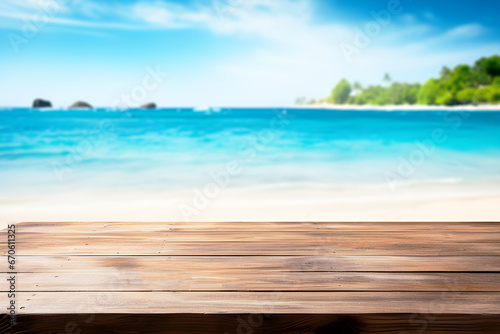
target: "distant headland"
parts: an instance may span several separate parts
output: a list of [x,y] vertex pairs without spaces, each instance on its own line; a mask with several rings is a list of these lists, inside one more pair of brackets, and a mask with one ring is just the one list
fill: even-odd
[[494,54],[493,56],[480,58],[471,66],[464,64],[456,66],[453,70],[445,66],[441,69],[440,78],[432,78],[422,85],[418,83],[405,83],[393,82],[388,74],[383,77],[384,85],[380,85],[364,87],[356,82],[351,85],[346,79],[342,79],[332,90],[329,96],[323,99],[309,101],[305,98],[300,98],[295,101],[295,105],[310,105],[314,106],[323,105],[361,105],[383,106],[392,105],[449,106],[495,104],[500,103],[500,56]]

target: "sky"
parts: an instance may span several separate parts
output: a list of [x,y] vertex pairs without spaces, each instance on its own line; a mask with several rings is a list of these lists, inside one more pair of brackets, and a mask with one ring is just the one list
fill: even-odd
[[1,0],[0,8],[0,106],[29,106],[34,98],[50,99],[55,107],[66,107],[77,100],[84,100],[95,106],[133,106],[152,101],[165,107],[250,106],[290,106],[298,96],[313,99],[324,98],[341,78],[364,85],[381,84],[384,74],[389,73],[393,81],[422,82],[437,75],[444,64],[450,68],[462,63],[472,64],[478,58],[500,53],[500,1],[412,0],[362,0],[358,1],[324,0],[107,0]]

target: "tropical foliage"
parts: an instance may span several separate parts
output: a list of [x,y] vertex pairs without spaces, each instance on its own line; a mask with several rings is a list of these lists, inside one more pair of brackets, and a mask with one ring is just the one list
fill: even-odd
[[422,85],[418,83],[406,83],[392,82],[389,75],[385,74],[383,80],[385,84],[363,87],[358,83],[350,84],[346,79],[342,79],[333,89],[328,97],[318,102],[337,104],[376,105],[410,105],[414,104],[429,105],[453,105],[487,103],[500,103],[500,56],[495,55],[488,58],[483,57],[475,62],[473,66],[465,65],[459,65],[452,69],[443,66],[439,77],[430,79]]

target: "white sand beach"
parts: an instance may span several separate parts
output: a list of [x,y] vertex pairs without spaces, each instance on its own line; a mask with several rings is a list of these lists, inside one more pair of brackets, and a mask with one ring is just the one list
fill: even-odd
[[241,190],[227,189],[211,199],[195,195],[192,191],[180,193],[162,194],[136,191],[114,191],[95,193],[75,193],[62,196],[39,196],[28,199],[4,199],[0,201],[1,226],[24,221],[165,221],[240,221],[244,222],[259,221],[496,221],[500,220],[500,184],[494,183],[488,185],[480,184],[467,186],[452,184],[448,185],[411,187],[403,190],[389,191],[378,188],[338,189],[299,188]]
[[496,111],[500,110],[500,104],[490,104],[468,105],[458,105],[454,106],[438,105],[420,105],[416,104],[412,105],[363,105],[339,104],[317,103],[315,104],[310,104],[288,107],[287,109],[293,108],[330,109],[355,110],[378,110],[383,111],[385,110],[390,111],[394,110],[415,111],[470,111],[472,112],[477,111]]

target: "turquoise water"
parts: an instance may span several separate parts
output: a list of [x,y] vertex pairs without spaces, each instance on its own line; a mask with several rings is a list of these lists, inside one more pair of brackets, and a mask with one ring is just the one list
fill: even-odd
[[80,190],[137,189],[160,191],[179,190],[201,186],[215,174],[228,173],[228,164],[233,163],[230,187],[278,187],[289,186],[348,187],[361,184],[368,185],[393,186],[396,179],[398,186],[416,183],[457,183],[478,180],[500,180],[500,112],[397,111],[298,109],[218,109],[196,110],[184,108],[178,109],[140,110],[134,109],[122,111],[103,109],[89,110],[0,109],[0,196],[25,195],[38,190],[60,192]]

